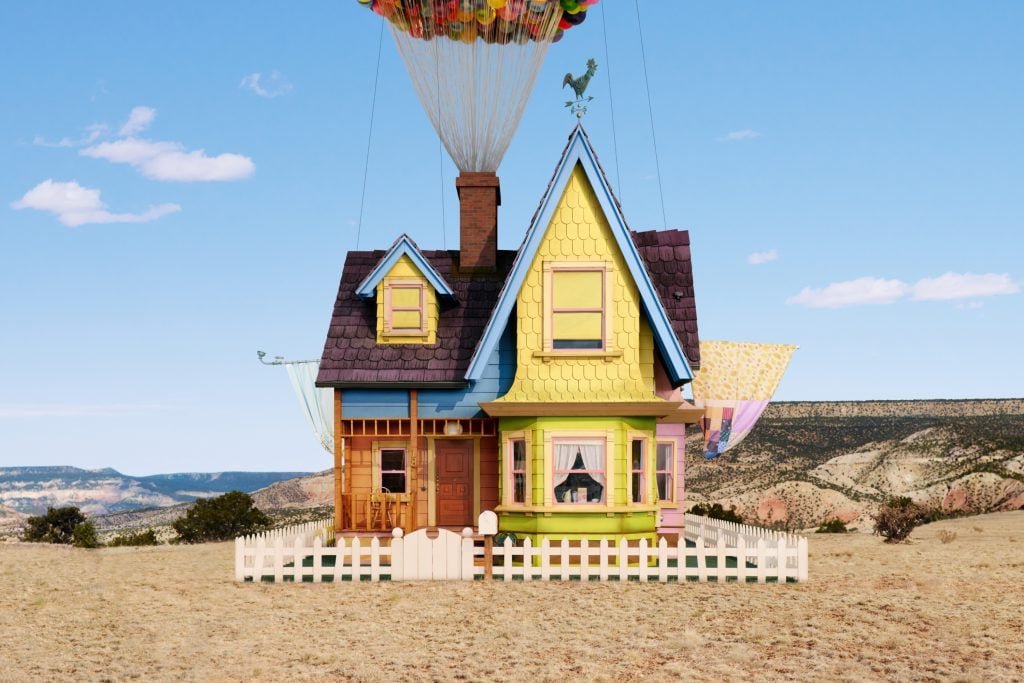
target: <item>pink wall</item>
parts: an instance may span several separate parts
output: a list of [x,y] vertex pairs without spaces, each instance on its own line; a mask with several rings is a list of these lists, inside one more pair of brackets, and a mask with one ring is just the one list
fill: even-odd
[[661,523],[658,529],[659,534],[671,533],[673,534],[680,533],[683,526],[683,514],[685,510],[685,425],[679,424],[658,424],[656,428],[656,440],[674,440],[676,444],[676,495],[677,505],[673,507],[666,507],[661,509]]

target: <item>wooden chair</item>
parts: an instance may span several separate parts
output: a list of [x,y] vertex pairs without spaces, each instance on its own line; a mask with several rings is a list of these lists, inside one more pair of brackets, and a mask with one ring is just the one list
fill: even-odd
[[369,498],[369,521],[368,525],[370,529],[375,529],[379,527],[383,531],[394,527],[394,517],[392,512],[391,497],[390,491],[385,488],[371,490]]

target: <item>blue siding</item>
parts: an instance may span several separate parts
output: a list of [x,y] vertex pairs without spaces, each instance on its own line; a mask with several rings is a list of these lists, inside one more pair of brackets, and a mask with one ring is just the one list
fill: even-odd
[[343,389],[342,394],[342,415],[346,418],[409,418],[409,392],[405,390]]
[[510,321],[481,374],[480,378],[467,388],[447,390],[420,390],[418,394],[418,406],[419,416],[423,418],[470,418],[487,416],[479,409],[479,403],[492,401],[508,392],[514,380],[516,368],[516,332],[514,322]]

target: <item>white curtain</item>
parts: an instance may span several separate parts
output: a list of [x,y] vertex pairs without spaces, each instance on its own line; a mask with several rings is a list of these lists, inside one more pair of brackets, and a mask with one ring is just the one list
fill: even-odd
[[604,487],[605,484],[605,476],[604,471],[605,467],[604,448],[598,444],[583,445],[577,446],[578,452],[582,455],[585,466],[590,472],[591,477]]
[[[568,443],[559,443],[554,446],[554,486],[556,499],[558,495],[557,488],[565,482],[573,472],[573,467],[579,455],[582,460],[584,468],[591,479],[600,485],[600,494],[591,491],[590,495],[599,495],[601,500],[604,500],[605,482],[605,459],[604,446],[600,444]],[[566,502],[561,500],[556,502]]]
[[554,485],[557,487],[565,481],[569,474],[576,456],[577,448],[576,444],[555,444],[555,457],[554,470],[556,471]]
[[332,455],[334,451],[333,432],[333,422],[334,410],[332,389],[315,388],[315,381],[319,368],[319,362],[285,363],[292,386],[305,412],[315,434],[324,449]]

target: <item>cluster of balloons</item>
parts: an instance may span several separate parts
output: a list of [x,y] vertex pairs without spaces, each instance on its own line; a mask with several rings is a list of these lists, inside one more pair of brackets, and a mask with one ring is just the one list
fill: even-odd
[[526,43],[532,40],[558,42],[566,30],[584,22],[588,7],[597,4],[598,0],[356,0],[362,5],[370,7],[374,12],[386,18],[397,28],[415,38],[430,40],[436,37],[444,37],[470,44],[479,39],[487,43]]

